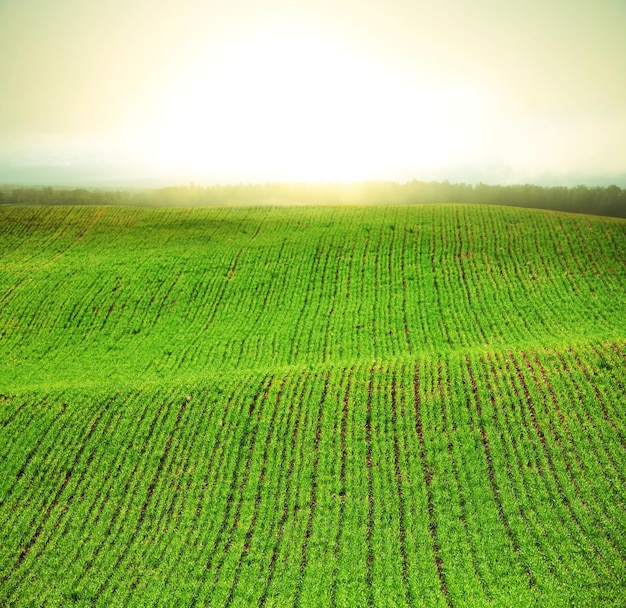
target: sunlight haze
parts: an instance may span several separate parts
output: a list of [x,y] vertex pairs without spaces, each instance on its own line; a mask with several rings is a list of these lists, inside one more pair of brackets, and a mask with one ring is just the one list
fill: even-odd
[[4,92],[0,97],[0,182],[96,182],[150,179],[195,179],[209,183],[228,182],[446,179],[498,183],[542,182],[583,183],[587,180],[626,185],[626,36],[626,6],[617,0],[500,2],[449,0],[435,4],[423,2],[201,2],[190,0],[154,3],[143,0],[89,3],[67,0],[52,3],[6,0],[0,3],[0,69]]

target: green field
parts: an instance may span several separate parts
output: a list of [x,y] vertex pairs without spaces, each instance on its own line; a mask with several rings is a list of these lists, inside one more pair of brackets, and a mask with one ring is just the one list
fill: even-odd
[[626,602],[626,224],[625,220],[490,206],[428,205],[424,206],[149,209],[110,207],[0,207],[0,605],[49,606],[625,606]]

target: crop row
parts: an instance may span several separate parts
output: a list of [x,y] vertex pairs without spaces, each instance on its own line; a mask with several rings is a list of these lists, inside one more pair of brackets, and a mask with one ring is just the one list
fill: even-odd
[[394,359],[412,355],[487,348],[558,346],[576,339],[620,339],[625,332],[626,222],[499,207],[419,206],[372,208],[131,209],[111,208],[0,208],[0,288],[0,346],[3,376],[17,387],[89,377],[95,382],[137,376],[153,380],[213,370],[268,369],[274,366]]
[[622,341],[569,349],[507,349],[398,362],[292,368],[279,374],[242,374],[192,387],[179,385],[96,396],[78,390],[2,397],[2,459],[5,464],[0,489],[0,603],[82,603],[105,605],[353,605],[457,606],[472,605],[532,605],[543,602],[619,605],[626,568],[626,419],[623,374],[626,344]]

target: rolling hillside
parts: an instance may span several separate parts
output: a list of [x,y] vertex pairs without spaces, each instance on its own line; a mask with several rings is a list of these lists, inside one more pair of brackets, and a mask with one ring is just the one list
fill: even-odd
[[421,606],[622,606],[626,576],[626,220],[511,208],[441,205],[437,206],[166,209],[103,207],[0,207],[0,605]]

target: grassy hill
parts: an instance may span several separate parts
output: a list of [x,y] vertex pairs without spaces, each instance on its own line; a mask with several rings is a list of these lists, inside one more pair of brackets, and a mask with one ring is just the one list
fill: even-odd
[[626,560],[626,221],[512,208],[448,205],[444,206],[157,209],[101,207],[0,207],[0,230],[0,604],[31,605],[503,606],[624,605]]

